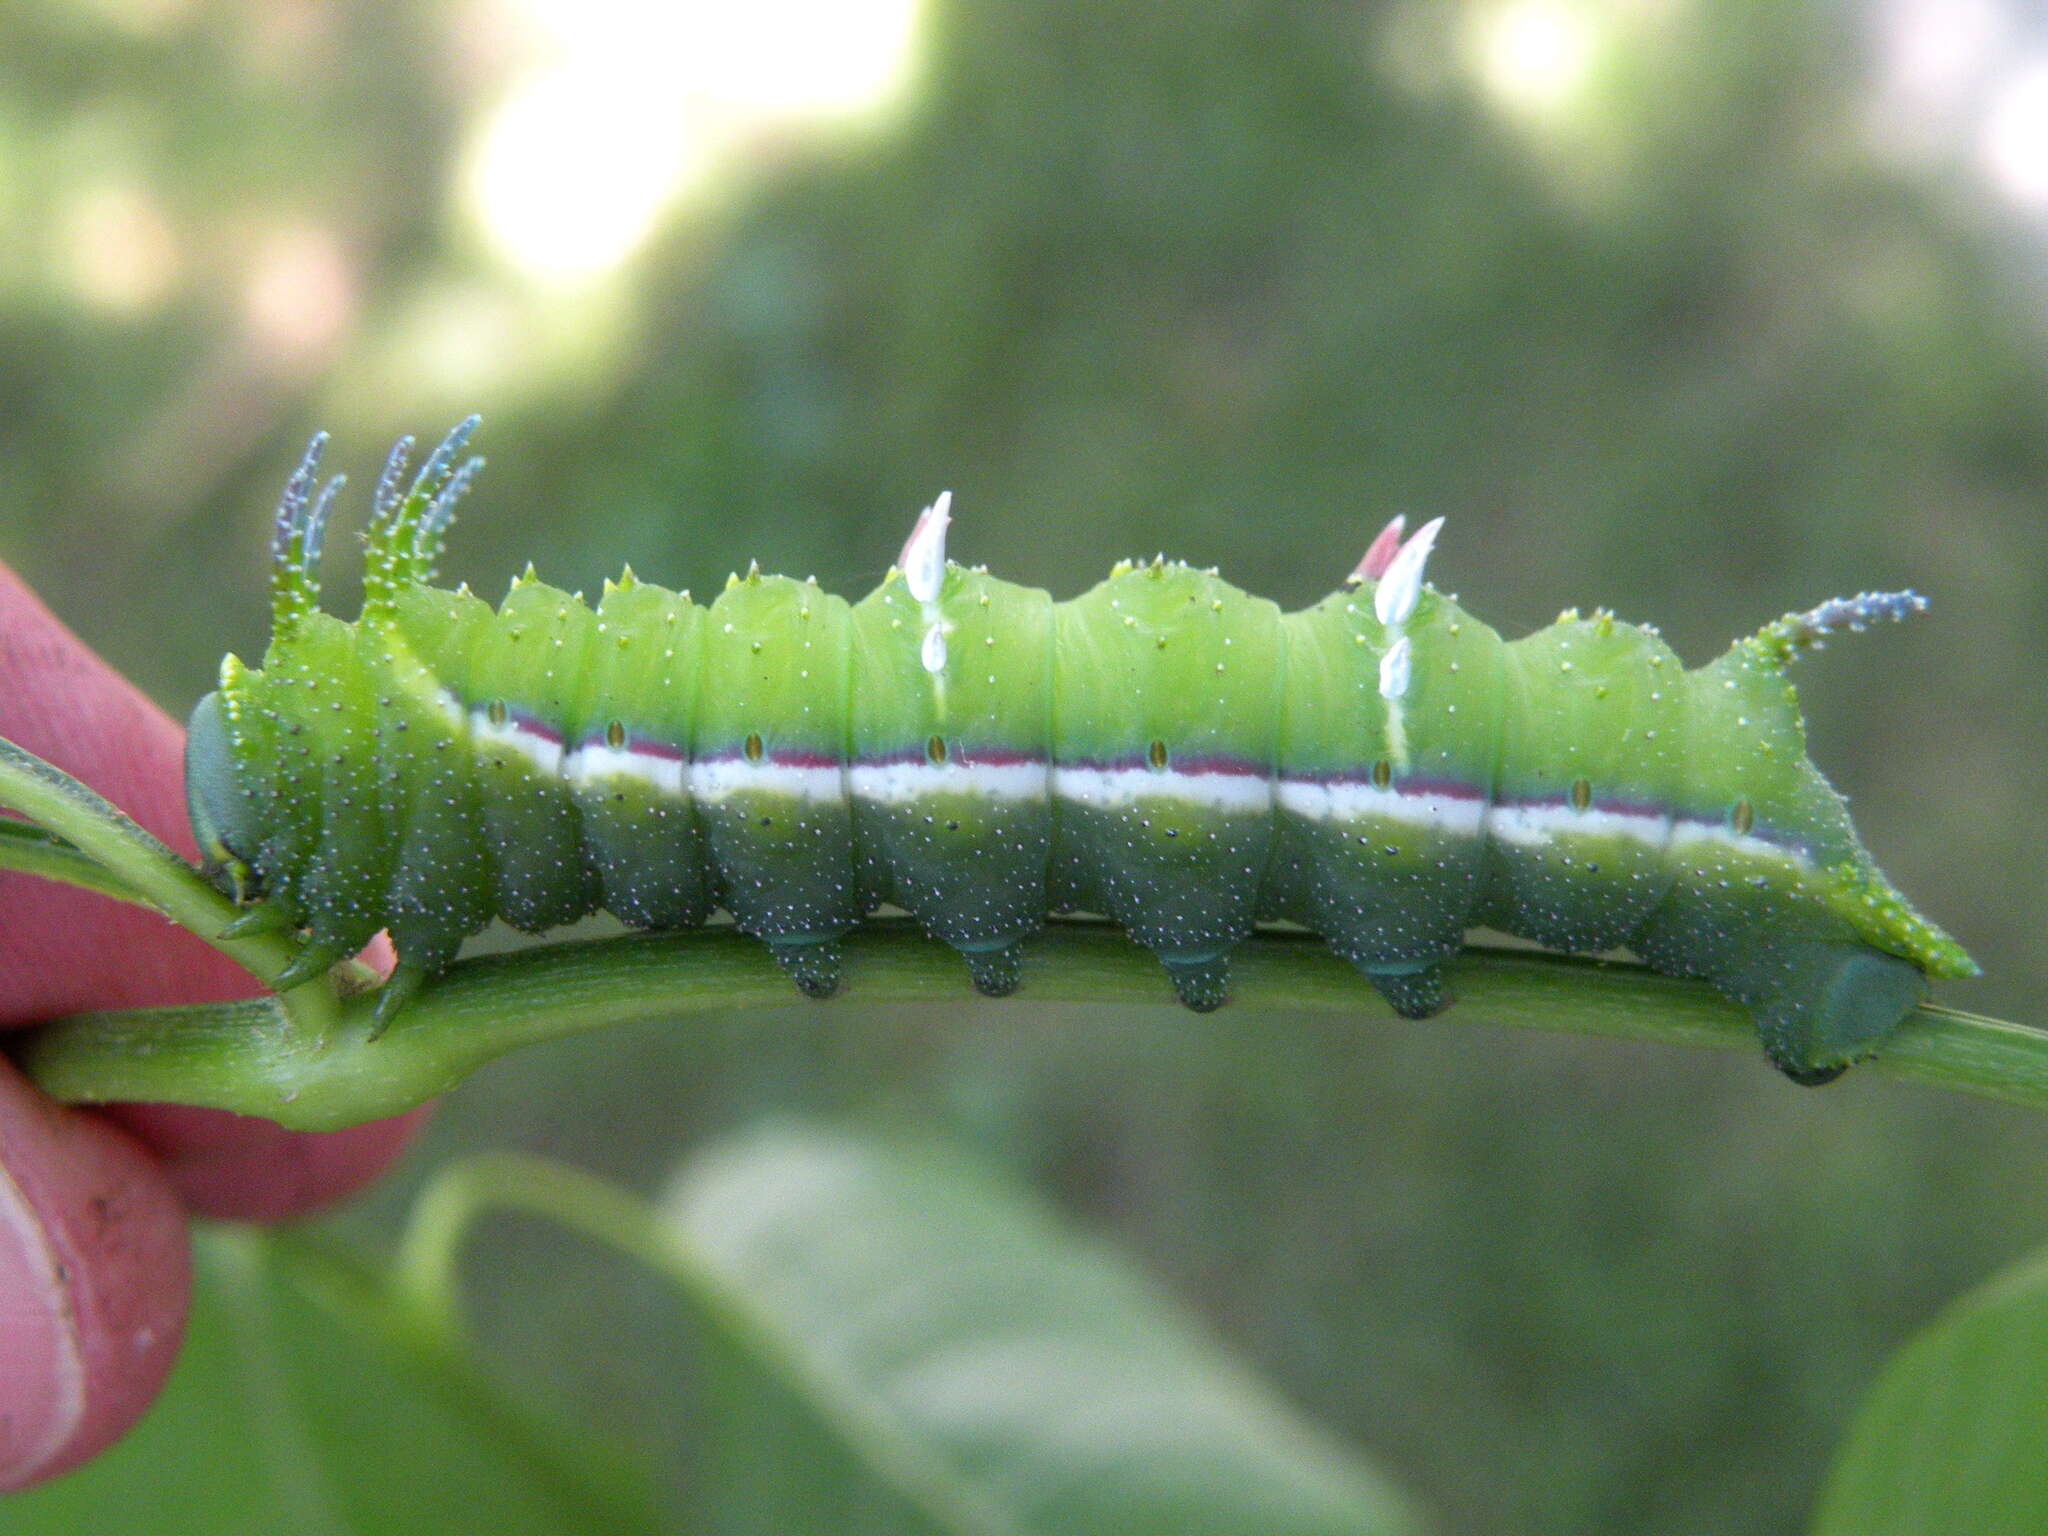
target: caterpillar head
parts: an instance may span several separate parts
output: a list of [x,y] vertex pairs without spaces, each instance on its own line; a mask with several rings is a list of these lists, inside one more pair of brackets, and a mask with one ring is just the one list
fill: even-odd
[[204,872],[215,885],[238,902],[253,901],[261,896],[260,880],[250,861],[262,838],[252,807],[238,780],[220,693],[213,691],[199,701],[188,721],[185,761],[188,816],[204,861]]

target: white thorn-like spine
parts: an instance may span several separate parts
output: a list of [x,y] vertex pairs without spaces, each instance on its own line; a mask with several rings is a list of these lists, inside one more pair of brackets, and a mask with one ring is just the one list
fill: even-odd
[[1411,645],[1408,637],[1404,635],[1397,639],[1382,656],[1379,669],[1379,692],[1384,699],[1395,701],[1404,696],[1411,680]]
[[950,522],[951,491],[944,491],[920,514],[898,558],[910,595],[921,604],[929,604],[937,598],[942,587],[946,566],[946,536]]
[[1399,548],[1406,528],[1406,514],[1395,514],[1374,539],[1348,578],[1348,583],[1354,585],[1370,580],[1378,580]]
[[1445,519],[1438,517],[1425,524],[1400,547],[1379,582],[1374,595],[1375,614],[1382,625],[1392,627],[1405,623],[1412,614],[1419,600],[1427,561]]

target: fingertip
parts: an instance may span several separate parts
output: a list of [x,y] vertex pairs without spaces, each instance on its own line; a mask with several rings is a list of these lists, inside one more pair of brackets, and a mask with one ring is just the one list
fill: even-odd
[[191,1280],[183,1217],[177,1197],[145,1151],[120,1129],[93,1115],[57,1107],[34,1093],[12,1070],[0,1065],[0,1363],[0,1491],[21,1487],[58,1473],[105,1449],[138,1418],[163,1384],[181,1336]]
[[378,1177],[400,1152],[431,1107],[333,1132],[293,1132],[268,1121],[215,1110],[166,1105],[121,1105],[105,1111],[138,1136],[158,1158],[165,1176],[191,1212],[221,1219],[268,1222],[302,1215],[347,1198]]
[[[182,802],[182,732],[176,723],[72,634],[9,569],[0,564],[0,734],[82,780],[186,857],[195,855]],[[159,915],[93,893],[0,871],[0,1026],[83,1009],[220,999],[248,994],[258,986],[241,968]]]

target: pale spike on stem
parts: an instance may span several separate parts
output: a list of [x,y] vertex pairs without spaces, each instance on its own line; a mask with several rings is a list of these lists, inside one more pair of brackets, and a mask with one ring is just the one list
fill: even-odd
[[1927,609],[1927,598],[1908,590],[1895,592],[1864,592],[1848,598],[1832,598],[1805,612],[1786,615],[1763,628],[1746,643],[1767,661],[1777,665],[1787,665],[1806,651],[1822,649],[1828,636],[1844,632],[1861,633],[1878,621],[1900,622]]
[[343,479],[337,475],[315,496],[318,466],[329,435],[316,433],[282,492],[274,518],[272,540],[271,603],[273,630],[285,630],[318,605],[319,589],[317,568],[321,526]]
[[467,491],[485,466],[485,458],[473,455],[452,474],[420,517],[413,538],[409,570],[412,579],[423,582],[431,580],[448,528],[452,523],[457,502]]
[[1411,678],[1411,646],[1409,638],[1405,635],[1398,638],[1382,657],[1379,670],[1379,691],[1384,700],[1395,701],[1404,696],[1408,689]]
[[316,432],[310,440],[299,464],[288,478],[279,499],[274,518],[271,550],[274,561],[282,561],[287,557],[293,535],[299,531],[301,516],[311,497],[321,457],[329,440],[329,433]]
[[946,537],[950,523],[951,491],[944,491],[920,514],[896,561],[912,597],[921,604],[935,601],[942,586],[946,565]]
[[1412,615],[1420,596],[1426,564],[1445,519],[1438,517],[1425,524],[1401,546],[1388,565],[1374,593],[1375,614],[1383,626],[1400,626]]
[[480,415],[472,414],[456,424],[428,456],[415,479],[407,500],[422,507],[436,496],[451,476],[455,462],[481,421]]
[[459,496],[481,462],[472,460],[457,467],[457,460],[481,420],[474,413],[457,424],[432,451],[421,466],[405,498],[393,516],[389,532],[392,573],[395,580],[423,579],[421,573],[432,561],[437,534],[427,526],[437,520],[442,528],[452,515],[453,498]]
[[392,515],[396,543],[403,548],[407,535],[397,530],[408,530],[441,493],[455,473],[455,463],[481,419],[472,414],[457,424],[431,452],[421,465],[404,497],[397,504]]
[[456,463],[481,418],[473,414],[457,424],[426,458],[406,490],[400,490],[414,445],[412,437],[401,438],[390,451],[375,490],[365,567],[365,613],[385,611],[402,583],[430,580],[446,528],[452,520],[455,503],[468,488],[484,463],[479,457]]
[[326,483],[306,514],[302,522],[299,558],[305,569],[307,583],[316,601],[319,591],[319,568],[323,544],[323,536],[333,504],[347,483],[345,474],[336,474]]
[[1366,581],[1377,581],[1382,578],[1400,547],[1406,526],[1405,514],[1396,514],[1382,529],[1369,546],[1348,579],[1347,584],[1356,585]]
[[399,438],[390,451],[373,495],[373,528],[389,522],[397,513],[402,501],[401,485],[412,453],[416,445],[416,439],[409,434]]

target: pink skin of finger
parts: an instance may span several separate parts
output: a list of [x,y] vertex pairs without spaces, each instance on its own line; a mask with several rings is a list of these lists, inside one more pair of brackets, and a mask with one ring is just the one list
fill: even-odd
[[[176,1351],[189,1285],[184,1213],[270,1221],[339,1200],[379,1174],[420,1118],[417,1113],[329,1134],[289,1132],[266,1121],[173,1106],[118,1106],[97,1114],[53,1106],[0,1063],[0,1388],[0,1489],[23,1486],[83,1461],[115,1439],[154,1397]],[[0,734],[79,777],[187,857],[195,856],[182,807],[181,731],[67,630],[12,573],[0,565]],[[260,984],[187,932],[140,908],[30,877],[0,871],[0,1029],[72,1011],[217,1000],[253,994]],[[381,946],[365,957],[382,968],[389,961]]]

